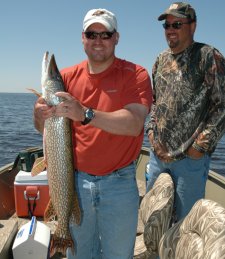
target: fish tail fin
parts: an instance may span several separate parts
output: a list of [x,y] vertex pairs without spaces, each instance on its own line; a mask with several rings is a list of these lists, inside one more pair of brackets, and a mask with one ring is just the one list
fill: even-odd
[[46,162],[44,157],[40,157],[36,159],[33,166],[31,171],[31,175],[34,176],[38,175],[38,174],[46,169]]
[[51,220],[55,218],[56,217],[56,213],[52,202],[51,199],[50,199],[48,204],[45,210],[44,215],[44,221],[46,222]]
[[50,246],[50,257],[51,257],[57,252],[58,252],[62,253],[65,257],[67,248],[70,248],[72,252],[73,256],[75,253],[74,243],[71,236],[71,234],[69,237],[65,238],[63,238],[59,236],[55,233],[52,236]]

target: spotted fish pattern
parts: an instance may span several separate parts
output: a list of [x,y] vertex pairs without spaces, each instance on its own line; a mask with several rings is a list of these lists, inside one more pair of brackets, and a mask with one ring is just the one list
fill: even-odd
[[[77,194],[75,190],[72,141],[72,135],[71,122],[68,118],[55,116],[45,120],[44,131],[44,150],[46,162],[50,195],[50,201],[48,207],[45,212],[45,220],[48,220],[56,216],[58,224],[51,241],[51,255],[58,251],[64,254],[68,247],[74,248],[74,246],[69,229],[69,223],[71,219],[74,219],[78,225],[81,219],[81,214]],[[48,52],[46,52],[43,59],[42,66],[42,95],[48,105],[56,105],[64,99],[55,96],[55,92],[64,91],[64,85],[55,61],[54,55],[52,55],[49,62],[48,56]]]

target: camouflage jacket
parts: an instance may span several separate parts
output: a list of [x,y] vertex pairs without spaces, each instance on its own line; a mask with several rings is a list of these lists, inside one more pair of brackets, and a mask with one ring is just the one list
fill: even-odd
[[198,150],[203,152],[212,153],[216,147],[217,143],[224,133],[225,125],[225,60],[222,54],[216,49],[206,44],[194,42],[193,44],[181,53],[177,54],[172,54],[169,48],[158,56],[153,68],[152,75],[154,100],[150,116],[150,120],[145,131],[149,133],[152,129],[154,133],[154,141],[159,141],[168,151],[174,159],[184,156],[186,150],[192,145]]

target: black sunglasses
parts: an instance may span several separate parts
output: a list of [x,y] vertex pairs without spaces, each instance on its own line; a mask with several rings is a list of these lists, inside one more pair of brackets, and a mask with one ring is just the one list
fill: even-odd
[[165,30],[169,29],[171,27],[174,29],[180,29],[181,28],[183,24],[190,24],[194,21],[185,22],[181,22],[177,21],[178,22],[175,22],[171,24],[170,24],[166,22],[163,24],[162,24]]
[[107,31],[99,32],[100,33],[93,31],[88,31],[84,32],[84,33],[87,39],[91,39],[92,40],[97,39],[98,35],[100,38],[100,39],[105,40],[111,39],[113,35],[115,32],[116,31],[111,32]]

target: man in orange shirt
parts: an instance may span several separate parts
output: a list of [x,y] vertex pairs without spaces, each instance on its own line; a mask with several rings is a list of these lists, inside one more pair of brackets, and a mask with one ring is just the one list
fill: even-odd
[[79,64],[62,70],[61,73],[67,92],[56,94],[67,99],[56,107],[48,107],[43,98],[39,98],[35,105],[34,114],[35,127],[42,133],[44,126],[44,121],[53,115],[68,117],[73,121],[74,158],[76,167],[76,181],[78,194],[83,216],[81,225],[72,225],[71,230],[76,246],[76,252],[75,256],[68,250],[67,258],[93,258],[124,259],[133,258],[133,250],[136,232],[139,200],[135,176],[135,166],[134,162],[140,151],[142,144],[144,131],[143,126],[152,102],[152,97],[150,77],[144,68],[115,56],[115,47],[120,39],[117,30],[117,20],[113,13],[104,9],[92,9],[86,15],[83,22],[82,42],[88,59]]

